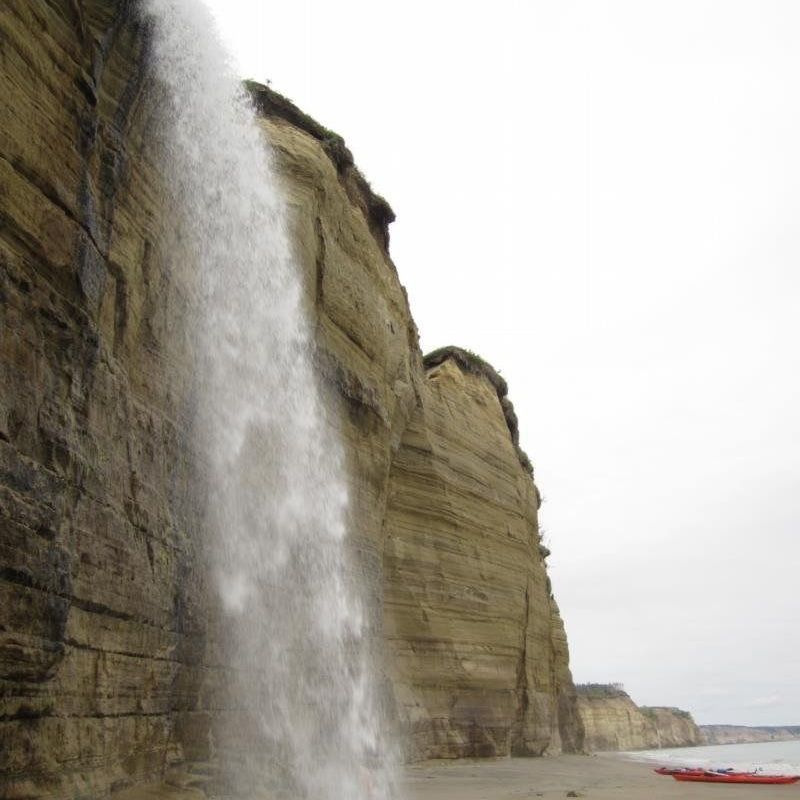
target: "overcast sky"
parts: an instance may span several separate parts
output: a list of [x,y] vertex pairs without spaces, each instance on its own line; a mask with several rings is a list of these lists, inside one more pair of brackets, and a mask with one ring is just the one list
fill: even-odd
[[526,1],[214,0],[210,2],[243,76],[270,82],[307,112],[344,136],[364,174],[397,212],[390,245],[426,350],[450,343],[470,348],[491,361],[508,380],[520,421],[522,443],[535,465],[555,593],[565,617],[575,681],[622,681],[637,703],[687,707],[701,723],[800,724],[800,598],[800,368],[800,3],[732,0]]

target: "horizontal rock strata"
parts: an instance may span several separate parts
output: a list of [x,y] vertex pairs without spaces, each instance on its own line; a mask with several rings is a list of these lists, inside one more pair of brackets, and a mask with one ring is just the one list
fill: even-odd
[[539,549],[537,490],[516,452],[495,384],[477,369],[464,369],[462,357],[448,358],[428,369],[419,404],[406,428],[390,472],[385,519],[385,623],[397,696],[409,725],[413,756],[432,757],[520,754],[538,755],[559,747],[562,735],[572,749],[579,738],[573,718],[559,714],[559,704],[575,704],[567,667],[565,638]]
[[[227,669],[216,600],[207,575],[201,499],[195,496],[197,462],[190,439],[191,364],[183,327],[191,272],[173,228],[158,165],[157,129],[159,94],[147,67],[146,30],[124,0],[8,0],[0,13],[0,121],[0,690],[0,796],[11,798],[104,798],[184,770],[186,796],[212,780],[216,724],[236,713],[224,691]],[[582,747],[565,637],[539,548],[536,487],[518,448],[507,399],[491,378],[452,353],[426,370],[405,294],[388,254],[389,205],[370,190],[342,141],[266,88],[250,86],[292,207],[294,247],[303,269],[318,341],[317,364],[346,447],[352,486],[352,543],[359,579],[370,601],[376,663],[384,665],[383,692],[409,758],[546,752]]]
[[578,709],[585,733],[584,746],[590,751],[622,751],[694,746],[702,743],[700,731],[689,713],[680,709],[668,707],[638,707],[619,685],[609,684],[584,684],[577,687]]
[[699,726],[702,739],[702,743],[710,745],[726,744],[751,743],[800,739],[800,726],[760,726],[708,725]]

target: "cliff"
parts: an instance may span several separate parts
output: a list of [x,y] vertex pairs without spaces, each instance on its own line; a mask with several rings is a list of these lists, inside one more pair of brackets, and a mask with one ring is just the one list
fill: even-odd
[[577,687],[579,713],[585,732],[584,745],[590,751],[620,751],[692,746],[703,743],[700,733],[690,714],[679,709],[664,707],[637,707],[620,685],[586,684]]
[[651,707],[641,706],[640,709],[655,728],[658,748],[666,748],[694,746],[703,744],[703,740],[698,727],[690,713],[684,710],[673,707]]
[[703,744],[714,745],[778,741],[784,741],[800,739],[800,726],[760,726],[710,725],[700,725],[700,731]]
[[574,692],[568,671],[565,637],[540,553],[536,515],[539,502],[537,490],[519,457],[504,412],[505,388],[489,377],[483,365],[463,351],[451,350],[430,359],[419,401],[408,422],[390,469],[385,519],[385,628],[396,692],[409,725],[413,751],[419,758],[514,754],[539,755],[548,750],[577,749],[581,742],[573,711]]
[[[190,440],[190,371],[184,323],[189,307],[190,273],[165,205],[156,139],[159,95],[148,68],[146,30],[124,0],[54,0],[46,4],[9,0],[0,16],[0,82],[0,668],[0,795],[11,798],[105,797],[199,764],[210,775],[220,754],[213,735],[219,718],[236,713],[225,697],[226,668],[216,596],[208,578]],[[294,217],[293,241],[303,270],[318,343],[317,364],[347,450],[352,502],[351,544],[370,604],[376,657],[383,664],[385,704],[395,719],[407,758],[544,753],[583,747],[563,628],[546,573],[537,527],[538,492],[517,441],[516,422],[503,385],[462,351],[450,350],[424,363],[403,288],[388,253],[389,205],[370,190],[342,141],[265,87],[249,87],[274,151]]]

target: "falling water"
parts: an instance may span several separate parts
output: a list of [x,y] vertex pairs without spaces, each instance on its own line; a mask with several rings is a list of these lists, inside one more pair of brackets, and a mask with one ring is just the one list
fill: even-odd
[[[183,242],[191,256],[197,304],[189,331],[197,350],[196,446],[207,471],[206,495],[212,559],[230,641],[226,660],[234,666],[229,688],[247,726],[257,730],[261,749],[252,761],[259,770],[248,791],[251,797],[270,796],[279,777],[292,796],[344,800],[388,797],[391,790],[364,651],[365,627],[361,607],[348,583],[346,536],[348,501],[342,447],[327,420],[311,362],[313,342],[304,310],[300,270],[294,260],[287,232],[287,209],[272,167],[269,149],[219,42],[210,15],[198,0],[141,0],[152,25],[152,59],[157,80],[164,86],[165,154],[163,169]],[[217,752],[231,750],[231,742],[220,741]],[[216,735],[232,737],[231,728]]]

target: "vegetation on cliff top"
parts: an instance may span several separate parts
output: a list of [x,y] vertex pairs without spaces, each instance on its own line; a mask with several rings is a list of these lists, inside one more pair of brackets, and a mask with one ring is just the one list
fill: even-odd
[[679,718],[692,720],[690,712],[674,707],[658,707],[640,706],[639,709],[647,718],[655,719],[658,711],[667,712]]
[[605,684],[599,683],[585,683],[581,684],[577,684],[576,688],[578,695],[590,698],[602,698],[629,697],[625,691],[622,683],[609,683]]
[[[496,390],[499,397],[506,397],[508,393],[508,386],[505,380],[494,367],[477,354],[467,349],[454,346],[445,346],[437,349],[423,356],[423,364],[426,369],[430,369],[441,364],[448,359],[454,360],[463,371],[484,377],[491,383]],[[519,435],[512,431],[512,435]]]
[[373,191],[369,183],[355,165],[352,153],[347,147],[342,136],[326,128],[297,107],[287,98],[267,86],[252,80],[244,80],[243,85],[250,97],[256,112],[264,117],[281,119],[318,140],[335,167],[342,183],[351,199],[362,208],[371,230],[386,252],[388,252],[388,226],[396,217],[390,205],[384,198]]
[[519,430],[518,419],[512,403],[508,398],[508,385],[506,381],[493,366],[472,351],[454,346],[446,346],[435,350],[427,354],[423,358],[424,369],[428,370],[438,366],[448,360],[452,360],[465,372],[482,377],[488,381],[495,389],[520,463],[527,472],[533,477],[533,466],[528,456],[519,445]]

